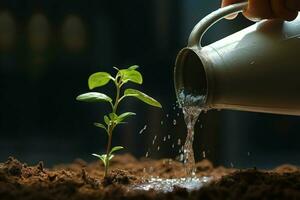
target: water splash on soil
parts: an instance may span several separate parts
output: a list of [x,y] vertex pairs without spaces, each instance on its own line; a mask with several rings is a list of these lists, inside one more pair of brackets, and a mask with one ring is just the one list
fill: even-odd
[[157,191],[164,192],[164,193],[171,192],[174,190],[174,186],[182,188],[184,188],[188,191],[198,190],[199,189],[212,180],[212,178],[208,177],[203,177],[199,178],[195,177],[188,177],[188,178],[168,179],[156,178],[152,178],[150,179],[145,183],[133,186],[132,189],[137,190],[143,190],[147,191],[152,189]]

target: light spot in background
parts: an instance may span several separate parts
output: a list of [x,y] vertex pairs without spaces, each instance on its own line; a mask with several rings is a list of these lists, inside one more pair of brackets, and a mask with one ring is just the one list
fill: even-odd
[[82,50],[86,45],[86,30],[84,24],[82,20],[79,16],[73,15],[68,15],[64,20],[63,24],[62,25],[62,32],[61,30],[62,36],[62,41],[65,48],[70,52],[78,52]]
[[1,11],[0,14],[0,50],[6,52],[4,51],[9,51],[13,49],[15,47],[16,39],[16,23],[13,17],[10,12],[6,11]]
[[29,21],[28,26],[28,35],[29,45],[31,49],[32,50],[37,53],[41,53],[45,51],[47,48],[49,43],[50,35],[50,25],[48,20],[46,16],[41,13],[37,13],[37,14],[32,15]]

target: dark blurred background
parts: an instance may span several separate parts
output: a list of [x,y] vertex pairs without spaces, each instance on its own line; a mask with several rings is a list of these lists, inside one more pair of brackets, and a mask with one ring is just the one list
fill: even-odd
[[[108,104],[87,104],[75,101],[76,96],[88,91],[87,79],[90,74],[99,71],[115,72],[113,66],[123,68],[135,64],[140,65],[140,70],[144,76],[144,84],[138,88],[159,100],[163,106],[163,110],[150,107],[133,99],[123,102],[120,111],[134,111],[138,115],[129,120],[129,124],[118,128],[114,135],[113,141],[114,145],[124,145],[126,150],[139,158],[148,154],[150,158],[178,157],[180,147],[184,142],[186,132],[181,111],[177,106],[173,84],[173,69],[176,56],[179,50],[185,46],[190,32],[195,24],[206,15],[219,7],[220,0],[150,0],[146,1],[134,0],[123,1],[87,0],[1,0],[0,5],[0,102],[1,109],[0,122],[0,158],[2,162],[10,155],[30,164],[43,160],[47,166],[69,162],[79,157],[89,161],[95,160],[90,153],[103,153],[106,142],[106,135],[102,130],[93,126],[93,122],[101,122],[103,114],[108,112]],[[206,157],[218,165],[241,167],[255,167],[268,168],[285,163],[300,164],[300,132],[300,118],[296,117],[231,111],[210,111],[205,114],[201,114],[196,129],[194,148],[197,160]],[[213,27],[204,38],[204,45],[213,42],[252,24],[240,15],[235,21],[224,20]],[[113,84],[99,90],[113,96],[114,92]]]

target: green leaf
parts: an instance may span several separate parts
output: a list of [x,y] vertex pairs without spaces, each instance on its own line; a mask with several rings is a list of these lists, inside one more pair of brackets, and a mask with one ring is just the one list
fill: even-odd
[[89,77],[88,82],[89,89],[93,89],[97,87],[100,87],[105,85],[111,80],[113,80],[113,78],[109,73],[103,72],[98,72],[93,74]]
[[115,67],[112,67],[116,70],[119,71],[119,68]]
[[142,84],[143,80],[141,73],[135,70],[135,69],[132,65],[132,69],[128,68],[129,69],[123,69],[119,71],[120,76],[123,82],[125,83],[129,81],[139,84]]
[[112,99],[108,96],[102,93],[94,92],[90,92],[88,93],[87,93],[77,96],[76,100],[86,102],[101,102],[106,101],[111,103],[112,101]]
[[162,108],[161,104],[153,98],[147,95],[140,91],[133,89],[126,89],[124,93],[125,96],[131,96],[135,97],[148,104],[156,107]]
[[109,159],[110,160],[115,156],[112,154],[110,154]]
[[[104,166],[106,166],[107,165],[106,160],[107,155],[105,154],[100,155],[96,154],[91,154],[94,156],[98,158],[103,162]],[[115,156],[111,154],[112,155],[110,155],[108,160],[110,160]]]
[[94,124],[95,126],[103,129],[107,131],[106,127],[104,127],[106,126],[100,123],[96,123],[96,121]]
[[98,158],[103,162],[104,166],[106,166],[106,154],[101,155],[95,154],[91,154],[94,156]]
[[109,126],[110,124],[110,120],[108,116],[106,115],[104,115],[104,122],[107,123],[105,124]]
[[122,123],[127,117],[131,116],[136,115],[135,113],[131,112],[128,112],[124,113],[118,116],[117,123]]
[[109,116],[109,118],[112,119],[110,120],[115,122],[118,118],[118,115],[114,113],[110,113]]
[[124,149],[124,147],[120,146],[116,146],[112,148],[110,152],[110,154],[111,156],[113,152],[118,151],[122,149]]
[[140,67],[137,65],[132,65],[134,66],[130,66],[128,69],[134,70]]

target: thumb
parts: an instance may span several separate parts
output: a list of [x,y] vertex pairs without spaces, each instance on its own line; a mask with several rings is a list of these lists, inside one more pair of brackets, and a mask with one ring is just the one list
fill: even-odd
[[[241,2],[243,2],[243,0],[223,0],[221,6],[222,7],[223,7],[233,4]],[[225,17],[225,19],[231,20],[236,18],[238,14],[238,13],[234,14],[231,14]]]

